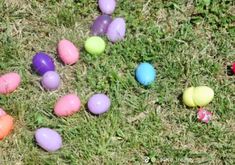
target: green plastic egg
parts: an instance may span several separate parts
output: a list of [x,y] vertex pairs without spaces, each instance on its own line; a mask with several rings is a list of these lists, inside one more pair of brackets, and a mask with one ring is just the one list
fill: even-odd
[[105,49],[105,44],[104,40],[101,37],[95,36],[88,38],[85,43],[85,48],[87,52],[93,55],[99,55],[103,53]]

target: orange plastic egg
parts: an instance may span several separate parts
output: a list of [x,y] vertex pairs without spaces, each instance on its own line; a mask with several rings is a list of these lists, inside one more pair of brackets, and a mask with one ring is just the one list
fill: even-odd
[[3,115],[5,116],[1,116],[0,119],[0,140],[2,140],[4,138],[10,133],[13,128],[13,118],[9,115]]

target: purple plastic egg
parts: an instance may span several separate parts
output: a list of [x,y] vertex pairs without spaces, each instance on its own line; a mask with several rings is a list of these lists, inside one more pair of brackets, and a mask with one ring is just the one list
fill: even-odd
[[113,20],[109,26],[107,31],[107,35],[108,39],[112,42],[116,42],[121,40],[124,39],[126,30],[126,24],[124,19],[122,18],[117,18]]
[[114,0],[99,0],[98,5],[99,3],[99,7],[102,13],[107,14],[112,14],[114,12],[116,5],[116,1]]
[[112,18],[108,15],[100,15],[102,16],[98,16],[94,22],[91,28],[92,34],[95,35],[102,35],[106,34],[109,24],[112,22]]
[[58,73],[54,71],[49,71],[45,73],[42,78],[41,82],[43,87],[48,90],[55,90],[59,87],[60,83],[60,77]]
[[96,94],[92,96],[91,96],[88,102],[88,108],[91,113],[97,115],[101,114],[109,110],[111,103],[110,99],[109,98],[109,97],[104,94]]
[[41,75],[42,75],[48,71],[53,71],[55,70],[55,66],[52,58],[48,55],[42,52],[37,53],[35,56],[34,56],[32,61],[33,63],[33,67],[36,72]]
[[49,128],[39,128],[41,129],[37,129],[35,133],[35,138],[38,145],[45,150],[49,152],[53,152],[59,149],[60,147],[61,149],[62,143],[62,139],[59,133],[54,130],[53,130]]

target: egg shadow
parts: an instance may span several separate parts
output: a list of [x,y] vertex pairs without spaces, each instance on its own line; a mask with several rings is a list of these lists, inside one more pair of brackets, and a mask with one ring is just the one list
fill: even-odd
[[226,71],[227,75],[229,76],[233,76],[232,66],[230,65],[228,65]]
[[32,62],[30,65],[30,71],[29,69],[30,74],[34,75],[41,76],[35,69],[33,66]]
[[[55,62],[56,61],[64,66],[66,65],[61,59],[58,54],[59,54],[58,51],[58,46],[56,49],[56,53],[54,54],[55,58]],[[73,63],[71,66],[74,65]]]
[[31,140],[32,143],[34,148],[36,148],[40,149],[40,147],[37,142],[35,135],[35,131],[33,137]]
[[85,47],[83,45],[80,49],[79,47],[79,52],[80,54],[84,52],[85,52]]
[[85,105],[85,111],[89,113],[91,115],[97,117],[101,116],[100,115],[94,114],[93,113],[89,111],[88,104],[87,102]]
[[179,94],[177,98],[180,104],[180,105],[184,105],[183,100],[183,93]]

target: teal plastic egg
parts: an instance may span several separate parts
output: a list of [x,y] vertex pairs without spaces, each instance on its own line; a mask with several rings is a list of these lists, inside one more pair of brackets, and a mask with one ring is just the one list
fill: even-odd
[[143,63],[142,63],[137,67],[136,72],[136,80],[141,84],[145,86],[147,86],[153,83],[156,78],[156,71],[152,65],[146,62],[145,62]]

